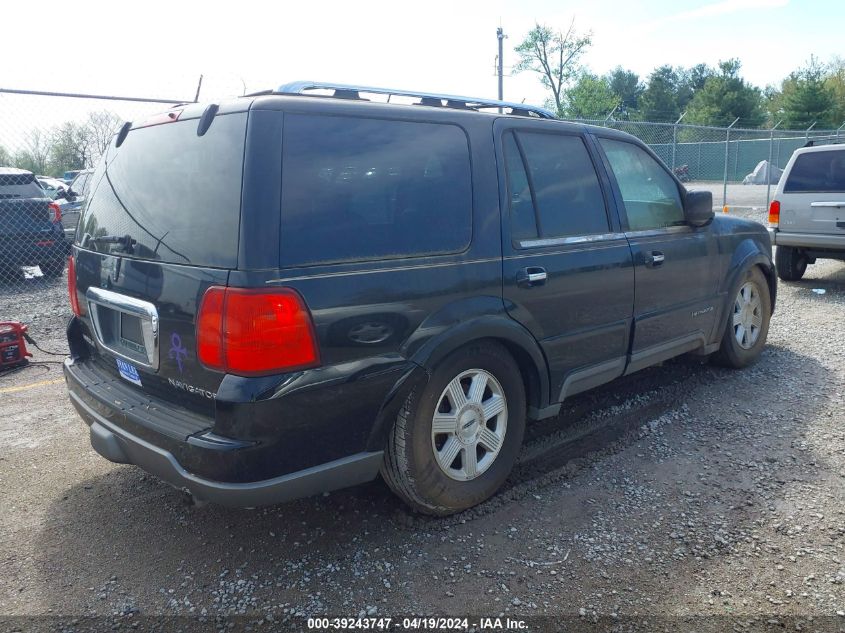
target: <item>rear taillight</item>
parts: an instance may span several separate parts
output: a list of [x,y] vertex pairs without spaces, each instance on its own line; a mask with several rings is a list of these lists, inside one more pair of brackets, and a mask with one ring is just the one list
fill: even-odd
[[770,204],[768,220],[770,224],[777,225],[779,224],[780,208],[780,202],[777,200],[772,200]]
[[310,313],[301,296],[293,289],[281,288],[272,290],[212,287],[204,294],[197,319],[197,351],[200,362],[209,369],[245,376],[279,373],[316,366],[319,362],[318,347]]
[[77,290],[77,286],[75,266],[75,262],[72,254],[68,259],[67,271],[68,277],[68,288],[71,307],[74,315],[78,316],[82,315],[79,302]]
[[61,207],[56,203],[53,202],[48,204],[53,214],[52,221],[53,223],[57,223],[61,221],[62,217]]

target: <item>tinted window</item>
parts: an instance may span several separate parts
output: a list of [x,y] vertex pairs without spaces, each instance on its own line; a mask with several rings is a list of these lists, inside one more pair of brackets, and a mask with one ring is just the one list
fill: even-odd
[[[604,233],[609,228],[604,201],[599,181],[588,152],[581,138],[576,136],[518,132],[516,143],[506,139],[505,144],[511,191],[511,220],[515,239],[525,236],[547,238]],[[516,144],[520,144],[528,169],[527,179],[524,169],[520,170]],[[528,180],[533,188],[533,200],[531,193],[524,180]],[[534,204],[536,204],[536,221],[531,219],[534,214]]]
[[70,186],[73,191],[78,194],[82,195],[85,191],[85,187],[90,175],[88,172],[83,174],[79,174],[72,182]]
[[668,173],[654,158],[641,148],[631,143],[608,139],[599,139],[615,175],[621,192],[631,230],[644,230],[684,225],[685,221],[679,189],[675,181]]
[[368,259],[461,251],[468,245],[471,232],[472,193],[468,142],[462,130],[451,125],[325,116],[285,115],[282,173],[281,265],[299,265],[321,262]]
[[821,151],[802,154],[797,157],[784,186],[784,192],[788,193],[811,192],[833,192],[838,193],[845,192],[845,151]]
[[510,200],[510,219],[512,239],[517,240],[529,239],[538,237],[537,226],[533,201],[523,161],[513,133],[507,133],[504,137],[504,150],[508,180],[508,193]]
[[[217,116],[204,136],[197,136],[197,119],[132,130],[119,149],[112,144],[88,184],[89,197],[78,234],[83,247],[103,252],[118,252],[135,257],[215,267],[234,268],[237,261],[243,155],[247,114],[239,113]],[[119,244],[95,241],[91,238],[105,235],[129,236],[138,242],[131,254]]]
[[23,198],[41,198],[45,195],[43,190],[36,181],[35,177],[32,173],[24,172],[25,173],[5,174],[0,173],[0,199]]

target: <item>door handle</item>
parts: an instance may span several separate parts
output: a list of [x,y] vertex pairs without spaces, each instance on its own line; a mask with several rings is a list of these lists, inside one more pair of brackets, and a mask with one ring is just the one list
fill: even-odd
[[654,267],[658,267],[662,265],[665,259],[665,257],[663,253],[659,251],[653,251],[649,253],[646,259],[647,265]]
[[547,273],[545,269],[541,267],[528,267],[520,270],[517,275],[517,282],[518,286],[527,288],[537,286],[543,285],[547,279]]

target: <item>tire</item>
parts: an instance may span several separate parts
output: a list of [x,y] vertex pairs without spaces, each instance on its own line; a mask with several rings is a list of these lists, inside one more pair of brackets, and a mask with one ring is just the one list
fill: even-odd
[[[756,361],[765,346],[771,314],[771,301],[769,287],[766,279],[759,267],[754,266],[742,274],[732,293],[733,300],[729,307],[720,348],[713,356],[713,361],[722,366],[736,368],[742,368]],[[744,314],[742,311],[744,303],[749,306]],[[740,322],[735,324],[735,318]]]
[[[493,495],[502,485],[513,467],[522,443],[526,416],[525,388],[517,365],[505,348],[494,342],[478,341],[456,350],[439,364],[424,388],[411,394],[404,404],[390,433],[381,472],[389,487],[412,508],[422,513],[444,516],[475,506]],[[459,386],[467,401],[463,407],[454,407],[451,394]],[[438,420],[441,428],[455,429],[442,433],[433,433],[435,411],[439,411]],[[498,413],[486,419],[479,402],[490,411],[500,409]],[[478,392],[482,384],[486,385],[479,398]],[[468,388],[477,385],[474,393]]]
[[782,246],[777,246],[775,254],[775,261],[777,273],[779,278],[785,281],[797,281],[801,279],[806,271],[808,263],[808,259],[802,251],[794,247]]
[[52,259],[47,261],[38,263],[43,275],[48,278],[58,278],[63,274],[65,266],[65,259]]

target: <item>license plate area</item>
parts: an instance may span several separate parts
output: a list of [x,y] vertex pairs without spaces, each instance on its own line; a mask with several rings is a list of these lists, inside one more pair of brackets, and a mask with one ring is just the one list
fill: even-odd
[[111,291],[92,287],[85,294],[95,334],[101,346],[117,356],[149,369],[157,370],[159,363],[158,337],[159,323],[156,307],[151,303]]

